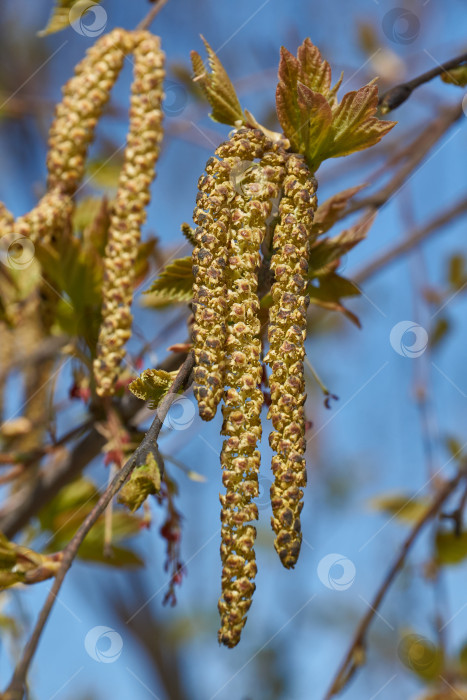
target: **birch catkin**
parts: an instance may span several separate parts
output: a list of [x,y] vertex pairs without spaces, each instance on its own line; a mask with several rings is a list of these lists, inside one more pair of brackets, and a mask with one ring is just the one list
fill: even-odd
[[120,176],[116,199],[112,206],[111,219],[104,262],[102,321],[99,337],[97,357],[94,363],[94,373],[97,393],[101,396],[113,394],[121,363],[125,353],[124,346],[131,334],[131,307],[134,282],[134,270],[141,228],[146,218],[145,209],[150,200],[150,187],[155,175],[155,167],[163,134],[162,129],[162,110],[164,67],[164,55],[160,47],[160,39],[147,32],[136,32],[135,36],[134,61],[134,80],[132,88],[129,131],[122,170]]
[[54,121],[49,134],[49,152],[47,157],[48,177],[48,190],[58,187],[68,193],[73,194],[83,177],[87,148],[94,138],[95,127],[110,96],[110,92],[123,66],[125,55],[133,51],[138,34],[120,29],[116,29],[102,36],[88,51],[85,57],[76,67],[75,76],[68,81],[63,89],[63,101],[57,105]]
[[205,420],[211,420],[214,416],[219,402],[223,394],[225,365],[224,359],[226,331],[227,293],[225,270],[227,263],[227,249],[230,221],[229,205],[235,193],[230,179],[232,163],[228,156],[223,159],[211,158],[206,165],[206,175],[201,177],[198,183],[199,192],[193,218],[198,227],[195,232],[196,244],[192,254],[194,282],[193,287],[193,341],[196,364],[194,371],[194,393],[198,403],[200,416]]
[[306,447],[304,405],[306,399],[303,366],[305,353],[304,344],[306,333],[306,312],[309,300],[306,294],[308,262],[311,226],[317,202],[315,192],[318,185],[301,156],[291,154],[287,163],[287,172],[284,182],[284,193],[279,206],[280,220],[274,233],[271,267],[275,276],[272,292],[273,305],[270,310],[269,337],[270,348],[265,360],[272,370],[269,384],[271,392],[271,405],[268,415],[271,419],[274,429],[270,436],[270,445],[276,453],[272,460],[272,469],[275,479],[271,489],[271,502],[273,511],[272,526],[276,534],[275,547],[285,568],[293,568],[298,558],[302,538],[300,520],[303,493],[302,489],[306,484],[306,471],[304,455]]
[[224,395],[222,434],[226,435],[221,454],[221,461],[226,494],[221,496],[221,519],[222,596],[219,602],[221,621],[219,641],[229,647],[235,646],[239,641],[255,588],[256,564],[253,546],[257,529],[250,523],[258,518],[258,510],[252,499],[258,495],[258,474],[261,457],[256,445],[261,436],[260,414],[263,402],[263,395],[260,386],[262,370],[260,359],[261,350],[257,269],[260,264],[260,248],[266,229],[266,221],[271,211],[272,200],[277,196],[283,173],[280,155],[274,151],[272,143],[258,130],[239,130],[219,152],[221,158],[233,151],[243,162],[262,157],[261,165],[253,170],[254,183],[243,185],[243,192],[235,196],[231,206],[231,223],[228,247],[227,290],[228,310],[226,348],[226,389]]

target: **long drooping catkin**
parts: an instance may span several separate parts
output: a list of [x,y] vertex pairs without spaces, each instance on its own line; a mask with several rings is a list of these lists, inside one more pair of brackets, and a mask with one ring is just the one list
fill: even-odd
[[73,205],[71,197],[63,192],[57,187],[45,194],[33,210],[15,221],[14,227],[15,233],[29,237],[33,242],[48,243],[53,243],[55,238],[60,235],[69,224],[73,209]]
[[269,438],[270,445],[277,454],[272,458],[272,469],[275,479],[271,489],[271,500],[273,512],[272,526],[276,534],[275,547],[285,568],[293,568],[298,558],[302,539],[300,520],[303,493],[302,488],[306,485],[304,404],[306,399],[303,366],[306,329],[306,311],[309,300],[306,294],[308,262],[311,226],[317,203],[315,192],[318,185],[301,156],[291,154],[287,163],[287,174],[284,181],[284,193],[279,206],[280,222],[275,228],[271,266],[275,276],[272,292],[273,305],[270,310],[269,338],[270,348],[265,360],[272,370],[269,382],[271,393],[271,404],[268,416],[272,421],[274,429]]
[[193,217],[194,221],[198,226],[195,233],[196,244],[192,254],[194,279],[193,288],[193,311],[194,315],[193,340],[196,365],[194,371],[194,393],[198,403],[200,416],[205,420],[211,420],[214,416],[224,388],[225,352],[227,297],[225,270],[227,263],[227,248],[230,223],[230,204],[235,194],[231,179],[232,157],[225,154],[229,147],[223,145],[224,159],[211,158],[206,165],[206,175],[201,177],[198,183],[199,191]]
[[260,414],[263,403],[263,395],[260,386],[262,370],[260,359],[261,350],[257,270],[260,264],[260,248],[266,229],[266,221],[271,211],[272,201],[278,194],[283,175],[284,156],[260,131],[240,130],[235,134],[230,145],[246,165],[255,158],[262,158],[260,165],[251,169],[251,183],[244,177],[241,189],[232,202],[227,271],[228,287],[227,299],[228,305],[226,352],[226,389],[224,395],[222,434],[227,436],[222,448],[221,459],[226,494],[220,497],[222,508],[221,514],[222,595],[218,605],[221,618],[219,641],[229,647],[235,646],[239,641],[255,588],[256,564],[253,546],[257,529],[250,523],[258,518],[257,506],[252,500],[258,493],[258,475],[260,459],[257,443],[261,436]]
[[75,76],[68,81],[63,89],[63,101],[57,105],[54,121],[49,132],[49,152],[47,157],[48,177],[48,190],[60,187],[65,193],[73,194],[83,177],[86,156],[88,147],[94,138],[95,127],[110,96],[110,92],[122,68],[126,54],[133,51],[140,38],[136,32],[128,32],[122,29],[116,29],[102,36],[88,51],[84,58],[75,68]]
[[160,47],[160,39],[147,32],[137,32],[134,53],[134,81],[132,87],[129,134],[116,199],[113,204],[104,264],[102,322],[99,337],[97,358],[94,363],[94,371],[97,393],[102,396],[114,393],[120,365],[125,353],[124,346],[131,334],[131,305],[133,294],[135,263],[141,228],[146,218],[145,209],[150,200],[150,187],[155,175],[155,167],[163,134],[162,129],[162,110],[164,67],[164,55]]

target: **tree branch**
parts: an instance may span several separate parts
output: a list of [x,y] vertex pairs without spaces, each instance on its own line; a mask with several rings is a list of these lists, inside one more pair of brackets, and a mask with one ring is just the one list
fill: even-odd
[[383,268],[392,263],[403,255],[411,250],[447,224],[467,212],[467,197],[464,197],[458,202],[441,213],[424,226],[416,230],[404,240],[393,247],[384,252],[355,274],[351,276],[352,280],[358,284],[369,279]]
[[[21,491],[18,495],[18,501],[15,496],[14,508],[3,514],[0,520],[0,529],[10,540],[20,530],[67,484],[76,478],[92,460],[99,456],[105,443],[105,438],[93,427],[75,446],[63,463],[41,473],[30,487]],[[132,394],[124,395],[119,409],[123,416],[124,421],[129,422],[144,404]],[[173,353],[159,365],[159,369],[171,371],[180,368],[180,362],[186,359],[186,353]]]
[[332,683],[323,700],[329,700],[340,692],[349,681],[363,661],[366,633],[389,588],[403,565],[410,549],[424,527],[438,512],[447,499],[455,490],[466,473],[463,469],[459,469],[455,477],[451,480],[444,483],[433,500],[431,505],[415,525],[401,546],[400,552],[394,561],[370,604],[367,612],[362,618],[347,652],[335,675]]
[[437,67],[418,76],[409,81],[395,86],[382,94],[379,100],[379,105],[383,114],[386,114],[395,109],[408,99],[414,89],[430,81],[434,78],[463,63],[467,62],[467,52],[442,64]]
[[399,190],[422,162],[430,150],[459,119],[465,117],[462,103],[443,110],[437,119],[431,121],[428,127],[404,150],[408,155],[406,163],[399,169],[387,185],[374,194],[362,199],[357,200],[346,209],[342,218],[356,211],[366,208],[378,209],[385,205]]
[[146,30],[148,29],[159,12],[168,1],[169,0],[156,0],[154,5],[143,20],[137,25],[136,29],[141,31],[142,30]]
[[165,396],[157,410],[155,418],[144,438],[131,457],[117,474],[99,499],[97,503],[81,525],[72,539],[64,550],[61,564],[30,638],[18,663],[9,686],[2,697],[2,700],[23,700],[27,673],[41,636],[65,577],[73,562],[82,543],[86,536],[112,499],[118,492],[137,465],[143,464],[156,443],[165,418],[172,403],[173,397],[187,382],[194,366],[194,356],[192,351],[186,358],[171,386],[169,393]]

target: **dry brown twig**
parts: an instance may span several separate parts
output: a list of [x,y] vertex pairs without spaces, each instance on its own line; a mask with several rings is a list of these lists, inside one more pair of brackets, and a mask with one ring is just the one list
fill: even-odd
[[12,679],[5,693],[1,696],[2,700],[23,700],[27,673],[36,650],[44,627],[49,617],[65,577],[73,562],[84,539],[95,523],[128,478],[135,467],[145,462],[149,453],[154,450],[161,428],[175,396],[182,387],[187,385],[194,365],[193,353],[190,353],[180,368],[167,394],[158,407],[156,416],[146,435],[131,457],[117,474],[99,499],[97,503],[81,525],[72,539],[63,551],[62,561],[46,600],[42,608],[30,638],[24,649],[23,654],[15,669]]

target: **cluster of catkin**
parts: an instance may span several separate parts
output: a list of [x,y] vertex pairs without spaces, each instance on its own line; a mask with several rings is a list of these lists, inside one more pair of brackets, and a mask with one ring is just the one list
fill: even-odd
[[124,345],[130,336],[132,291],[134,283],[134,268],[141,227],[145,220],[145,210],[150,198],[150,186],[154,178],[162,132],[162,113],[164,58],[159,38],[146,31],[128,31],[118,28],[100,38],[76,67],[75,74],[64,87],[62,101],[57,106],[49,137],[47,192],[33,210],[15,221],[10,213],[0,203],[0,235],[9,237],[2,242],[3,249],[9,243],[21,247],[21,237],[27,237],[34,243],[53,243],[69,227],[73,209],[73,199],[83,179],[88,148],[94,139],[95,129],[127,57],[133,53],[134,77],[132,88],[129,133],[116,198],[113,204],[104,264],[102,323],[94,369],[97,393],[102,396],[113,394],[124,354]]
[[305,440],[303,359],[308,298],[306,294],[310,228],[316,203],[316,183],[302,157],[287,152],[284,141],[271,142],[260,129],[241,128],[216,150],[215,157],[208,161],[205,175],[200,178],[197,205],[194,214],[196,244],[193,253],[194,294],[193,299],[194,324],[193,337],[195,360],[194,387],[201,418],[211,420],[221,399],[223,416],[222,434],[226,436],[221,453],[225,494],[221,496],[221,520],[222,596],[219,602],[221,621],[219,641],[230,647],[238,644],[255,587],[256,566],[254,544],[258,511],[254,499],[258,494],[259,451],[257,446],[261,436],[260,413],[265,399],[261,389],[262,367],[262,342],[259,316],[258,273],[261,263],[261,248],[271,221],[273,202],[280,198],[279,220],[273,230],[271,269],[274,273],[269,328],[269,351],[265,361],[270,367],[271,406],[269,413],[274,428],[269,441],[275,453],[272,464],[275,479],[271,491],[276,550],[287,569],[295,565],[301,545],[300,518],[302,489],[306,481],[304,456]]

